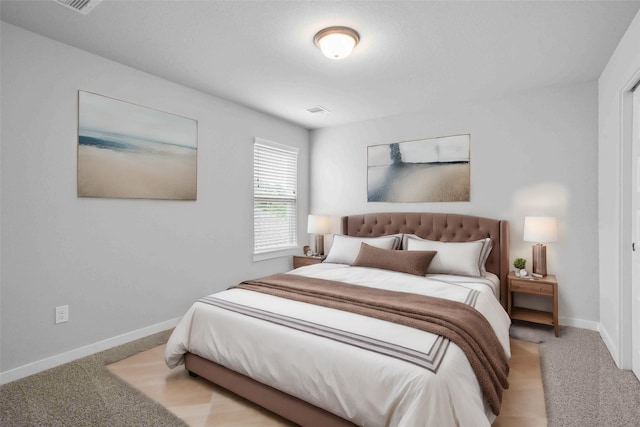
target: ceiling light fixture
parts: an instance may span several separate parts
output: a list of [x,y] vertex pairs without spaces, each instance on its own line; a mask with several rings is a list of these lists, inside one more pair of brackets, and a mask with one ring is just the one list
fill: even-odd
[[316,34],[314,38],[314,42],[326,57],[337,60],[347,57],[358,43],[360,39],[359,34],[353,29],[346,27],[335,26],[323,29]]

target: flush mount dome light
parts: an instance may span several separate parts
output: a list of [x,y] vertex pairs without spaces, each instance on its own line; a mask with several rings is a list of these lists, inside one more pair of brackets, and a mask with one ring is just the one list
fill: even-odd
[[326,57],[337,60],[347,57],[352,51],[359,41],[359,34],[353,29],[346,27],[335,26],[323,29],[316,34],[314,38],[314,42]]

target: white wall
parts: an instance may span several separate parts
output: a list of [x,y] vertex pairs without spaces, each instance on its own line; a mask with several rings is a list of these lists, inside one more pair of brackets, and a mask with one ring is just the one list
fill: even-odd
[[[203,295],[223,289],[244,279],[291,269],[291,256],[254,263],[252,259],[253,137],[259,137],[299,147],[299,192],[300,224],[306,224],[308,201],[308,130],[36,35],[2,22],[1,55],[2,64],[1,229],[1,370],[9,380],[24,366],[95,344],[139,330],[148,331],[182,315],[194,300]],[[196,202],[76,198],[77,90],[86,90],[198,120],[198,197]],[[70,304],[70,322],[54,325],[54,306]],[[298,240],[303,244],[309,239],[303,226]]]
[[[465,213],[509,220],[511,225],[511,259],[524,256],[531,267],[531,244],[521,241],[524,215],[551,215],[559,218],[560,242],[548,244],[548,270],[557,275],[559,282],[560,323],[595,329],[599,318],[597,211],[597,90],[595,82],[572,86],[549,88],[509,98],[386,118],[333,128],[311,131],[311,212],[336,216],[356,213],[382,211],[427,211]],[[471,135],[471,202],[406,204],[368,203],[366,192],[367,161],[366,152],[368,145],[467,133]],[[528,306],[550,308],[549,301],[528,299],[517,302]]]
[[632,178],[631,163],[631,89],[633,84],[640,80],[640,13],[638,12],[598,80],[599,98],[599,217],[598,229],[600,238],[599,264],[600,268],[600,310],[601,334],[616,362],[622,368],[631,368],[631,282],[630,270],[631,228],[630,183]]

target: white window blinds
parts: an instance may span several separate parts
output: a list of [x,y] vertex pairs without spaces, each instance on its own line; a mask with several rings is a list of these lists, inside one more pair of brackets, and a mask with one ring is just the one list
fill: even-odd
[[297,161],[298,149],[256,138],[254,145],[254,253],[260,253],[289,248],[297,245]]

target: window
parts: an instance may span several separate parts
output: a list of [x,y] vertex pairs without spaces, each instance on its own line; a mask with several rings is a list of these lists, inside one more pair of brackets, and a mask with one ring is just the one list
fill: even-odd
[[297,247],[297,161],[298,149],[256,138],[254,145],[254,253],[258,254]]

